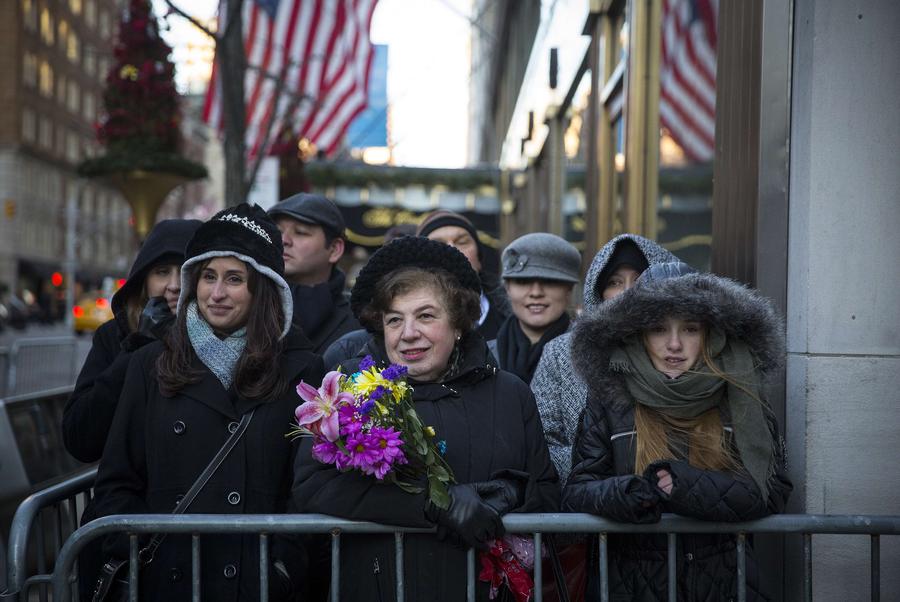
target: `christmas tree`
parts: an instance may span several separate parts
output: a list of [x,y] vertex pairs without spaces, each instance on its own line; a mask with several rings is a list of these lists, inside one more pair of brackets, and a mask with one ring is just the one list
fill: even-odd
[[204,167],[188,160],[179,154],[181,145],[179,97],[174,83],[174,66],[170,59],[171,48],[160,36],[158,24],[149,0],[130,0],[128,10],[124,12],[120,22],[113,64],[106,78],[106,86],[103,97],[105,113],[96,127],[97,138],[106,148],[106,155],[83,162],[79,167],[81,175],[92,176],[137,169],[168,172],[193,178],[207,175]]

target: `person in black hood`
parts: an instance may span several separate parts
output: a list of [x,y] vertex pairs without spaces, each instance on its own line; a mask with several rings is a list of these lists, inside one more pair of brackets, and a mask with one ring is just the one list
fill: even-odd
[[269,216],[274,220],[281,234],[284,251],[285,278],[291,286],[294,302],[293,321],[311,342],[315,353],[322,354],[331,343],[346,333],[359,328],[359,324],[353,316],[345,292],[345,274],[336,267],[345,250],[345,223],[340,211],[333,202],[321,195],[306,193],[298,193],[278,203],[268,211]]
[[[785,361],[782,322],[771,302],[758,293],[726,278],[696,273],[684,275],[654,266],[631,288],[576,324],[572,346],[573,364],[588,388],[588,401],[572,453],[573,466],[564,492],[563,509],[570,512],[585,512],[627,523],[653,523],[665,512],[716,522],[742,522],[783,511],[792,486],[785,472],[783,448],[776,421],[765,398],[766,387]],[[736,598],[735,538],[734,534],[679,535],[677,557],[689,559],[677,564],[677,600],[708,602]],[[610,598],[652,602],[666,598],[666,535],[610,535]],[[760,592],[752,547],[748,544],[747,569],[748,600],[766,599]],[[588,573],[592,580],[587,600],[600,600],[596,565]]]
[[181,288],[180,271],[187,242],[202,223],[198,220],[173,219],[160,222],[151,230],[139,251],[125,283],[111,299],[114,319],[104,324],[95,332],[92,346],[64,410],[62,427],[65,446],[74,457],[84,462],[94,462],[100,459],[117,404],[128,363],[133,351],[154,339],[171,323]]
[[[378,365],[393,363],[407,366],[415,409],[424,424],[432,425],[457,483],[450,486],[450,507],[442,511],[429,502],[426,492],[411,493],[356,471],[342,471],[312,459],[312,438],[303,438],[297,458],[293,494],[300,511],[399,525],[425,527],[437,525],[441,541],[430,534],[410,534],[405,537],[404,582],[407,599],[435,602],[465,600],[466,547],[486,548],[491,540],[504,534],[501,516],[509,512],[553,512],[558,504],[557,476],[548,455],[532,394],[520,379],[497,368],[481,335],[473,328],[479,314],[480,281],[464,255],[450,246],[420,237],[402,237],[384,246],[374,254],[358,276],[351,297],[352,309],[373,335],[359,356],[345,365],[344,373],[354,373],[366,354]],[[340,599],[351,601],[390,600],[396,598],[395,559],[392,536],[342,536]],[[488,600],[487,583],[476,584],[476,600]]]
[[[126,281],[112,298],[113,319],[100,326],[94,335],[92,346],[64,409],[62,424],[64,444],[71,455],[82,462],[96,462],[101,458],[119,401],[130,359],[137,349],[163,335],[172,322],[181,287],[180,272],[187,243],[200,225],[201,221],[173,219],[159,222],[150,232],[139,250]],[[99,540],[88,545],[79,556],[79,580],[82,599],[89,599],[96,575],[102,563]],[[96,517],[96,498],[85,507],[81,521],[85,523]]]
[[511,313],[505,290],[496,279],[496,276],[484,270],[484,252],[475,227],[465,216],[446,210],[440,210],[429,213],[425,216],[419,226],[416,234],[454,247],[464,254],[479,277],[482,287],[480,299],[480,313],[477,323],[477,331],[488,341],[496,338],[500,327]]

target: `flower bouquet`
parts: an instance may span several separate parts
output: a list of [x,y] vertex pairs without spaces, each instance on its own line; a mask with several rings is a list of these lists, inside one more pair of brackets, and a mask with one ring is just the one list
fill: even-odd
[[370,356],[365,356],[357,372],[348,375],[338,370],[327,373],[318,389],[302,381],[295,389],[304,402],[295,411],[297,423],[288,436],[310,436],[314,438],[312,456],[321,463],[334,465],[340,471],[357,470],[376,479],[394,484],[411,493],[421,493],[425,488],[417,484],[425,480],[430,501],[444,510],[449,506],[448,486],[455,482],[451,470],[443,458],[447,443],[434,441],[436,434],[433,427],[423,425],[414,408],[411,387],[405,380],[406,367],[394,364],[379,370]]

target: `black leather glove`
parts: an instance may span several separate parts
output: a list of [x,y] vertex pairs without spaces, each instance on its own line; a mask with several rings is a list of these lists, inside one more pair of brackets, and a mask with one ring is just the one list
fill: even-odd
[[505,531],[500,516],[494,508],[482,500],[474,484],[460,484],[449,487],[450,504],[447,510],[440,509],[429,501],[426,505],[426,517],[439,526],[439,536],[441,535],[442,527],[459,538],[465,546],[480,549],[487,549],[487,542],[502,536]]
[[140,316],[137,330],[126,337],[122,347],[129,351],[133,351],[155,340],[162,338],[176,318],[171,312],[165,297],[151,297],[147,302]]
[[500,515],[502,516],[524,505],[525,484],[523,481],[505,478],[500,478],[488,481],[472,483],[483,502],[490,506]]

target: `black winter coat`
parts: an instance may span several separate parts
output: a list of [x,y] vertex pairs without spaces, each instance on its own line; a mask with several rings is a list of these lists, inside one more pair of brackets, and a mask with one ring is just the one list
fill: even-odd
[[123,332],[116,319],[104,323],[95,331],[91,348],[76,381],[75,387],[64,409],[62,427],[65,446],[71,455],[83,462],[94,462],[100,459],[118,402],[130,358],[132,354],[122,349]]
[[[749,475],[695,468],[685,461],[671,459],[653,463],[642,476],[635,475],[635,446],[634,403],[626,388],[623,375],[610,369],[609,354],[617,343],[660,322],[664,316],[676,314],[719,328],[724,334],[747,342],[763,378],[779,366],[783,355],[780,325],[769,303],[735,283],[709,275],[698,274],[636,287],[611,301],[576,326],[572,357],[589,388],[588,402],[573,450],[572,471],[563,494],[563,511],[586,512],[623,522],[642,523],[658,521],[661,511],[719,523],[752,520],[783,511],[792,486],[785,472],[782,443],[774,419],[769,419],[776,467],[768,482],[767,498]],[[684,535],[678,537],[678,600],[709,602],[736,599],[736,547],[734,535]],[[667,597],[667,536],[620,536],[610,537],[610,600],[666,601]],[[756,562],[748,545],[747,566],[748,600],[760,600]],[[659,467],[670,471],[674,485],[669,496],[650,483]],[[727,442],[735,450],[727,405],[719,408]],[[662,499],[650,509],[642,506],[650,487]],[[588,587],[589,600],[600,599],[596,578]],[[685,442],[669,441],[677,448]]]
[[[293,387],[302,379],[316,382],[324,376],[321,359],[310,352],[308,340],[292,331],[285,340],[280,365],[292,384],[284,394],[271,401],[249,400],[238,397],[233,388],[226,391],[216,377],[195,357],[193,366],[203,372],[200,382],[186,386],[171,399],[160,395],[155,364],[163,345],[157,341],[135,352],[127,374],[121,399],[100,466],[96,487],[98,515],[172,512],[181,495],[185,493],[222,445],[243,414],[253,408],[257,408],[245,434],[186,511],[215,514],[257,514],[293,512],[290,491],[297,442],[285,437],[299,401]],[[259,599],[258,537],[250,536],[201,536],[202,599],[219,602]],[[155,560],[141,573],[141,598],[149,600],[188,600],[191,592],[191,563],[190,538],[168,535],[156,552]],[[296,538],[273,536],[270,560],[284,562],[295,590],[301,591],[306,575],[305,551]],[[119,535],[106,540],[107,553],[127,558],[127,542]],[[273,572],[270,576],[272,599],[286,599],[286,582]]]
[[[550,512],[558,509],[558,478],[548,454],[534,400],[527,386],[518,378],[496,368],[480,335],[467,336],[463,364],[457,376],[444,383],[414,384],[415,408],[425,424],[434,426],[438,438],[447,441],[446,458],[459,483],[487,481],[505,469],[529,474],[524,503],[516,512]],[[311,439],[304,439],[298,454],[293,494],[300,511],[405,526],[432,527],[424,513],[426,494],[411,495],[392,485],[378,483],[375,479],[354,471],[342,473],[311,458]],[[428,535],[405,536],[405,598],[421,602],[465,600],[466,549]],[[343,536],[342,540],[340,598],[349,601],[386,601],[396,599],[394,540],[389,536]],[[377,338],[365,349],[378,361],[386,357],[382,343]],[[477,600],[487,600],[487,584],[477,583]],[[351,372],[360,359],[344,371]]]

